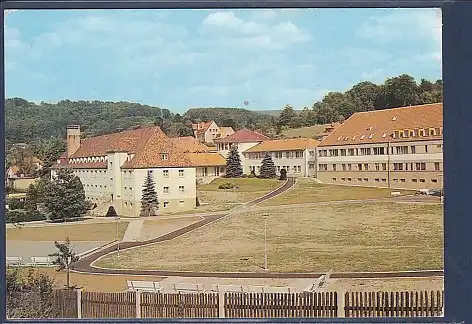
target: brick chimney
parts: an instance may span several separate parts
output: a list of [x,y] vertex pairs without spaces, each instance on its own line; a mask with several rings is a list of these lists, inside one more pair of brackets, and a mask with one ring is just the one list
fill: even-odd
[[67,126],[67,156],[68,158],[77,151],[80,146],[80,134],[81,136],[80,129],[80,125],[71,125]]

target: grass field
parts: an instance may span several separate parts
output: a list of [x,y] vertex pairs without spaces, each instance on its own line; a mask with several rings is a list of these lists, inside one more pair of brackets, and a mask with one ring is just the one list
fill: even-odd
[[313,125],[315,126],[310,126],[293,129],[288,129],[283,131],[282,133],[283,137],[288,138],[304,137],[309,138],[315,138],[316,134],[322,133],[327,125]]
[[[63,241],[66,236],[72,241],[112,241],[116,239],[116,223],[111,222],[109,223],[74,224],[72,225],[66,224],[57,225],[53,225],[38,227],[7,228],[6,235],[6,240],[39,241],[55,241],[53,240]],[[118,229],[119,237],[122,238],[128,226],[128,222],[120,221]]]
[[[270,206],[292,204],[297,204],[346,200],[359,200],[385,198],[392,198],[391,193],[393,191],[398,191],[398,190],[378,188],[345,186],[322,184],[317,183],[312,179],[301,178],[297,180],[297,182],[293,188],[279,195],[260,204],[260,206]],[[411,193],[406,191],[400,191],[403,193]]]
[[[231,210],[232,208],[255,199],[264,195],[282,185],[283,181],[275,179],[240,178],[235,179],[218,178],[206,185],[199,185],[197,188],[197,195],[201,204],[202,205],[191,211],[191,213],[198,213],[222,211]],[[238,189],[219,189],[218,185],[229,182],[232,183],[238,187]]]
[[154,220],[145,220],[142,228],[141,235],[141,240],[147,240],[161,236],[183,227],[190,225],[203,219],[203,218],[194,216],[196,217],[169,218],[160,219]]
[[[150,276],[145,276],[105,275],[85,274],[70,272],[70,285],[76,285],[85,291],[98,292],[122,292],[127,290],[127,280],[159,281],[163,279],[162,277]],[[66,271],[57,272],[55,267],[48,268],[44,267],[42,268],[20,268],[20,275],[27,275],[30,270],[31,269],[36,273],[42,273],[48,275],[53,281],[55,285],[55,288],[63,288],[66,283]]]
[[[437,269],[442,269],[443,251],[443,217],[442,204],[411,204],[388,202],[375,203],[337,203],[308,207],[286,206],[271,212],[267,221],[268,259],[269,270],[287,272],[323,272],[333,269],[337,271],[383,271]],[[98,266],[113,268],[159,269],[198,271],[261,271],[264,263],[264,224],[262,211],[232,215],[220,221],[168,242],[124,251],[119,256],[111,255],[97,262]],[[179,251],[172,254],[168,251]]]

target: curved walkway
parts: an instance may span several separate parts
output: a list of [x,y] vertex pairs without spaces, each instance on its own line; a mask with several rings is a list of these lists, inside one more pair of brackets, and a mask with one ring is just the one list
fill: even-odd
[[[113,269],[95,267],[91,264],[98,259],[106,255],[117,251],[119,244],[114,244],[84,257],[79,260],[74,266],[73,272],[96,274],[123,275],[139,275],[195,277],[236,278],[316,278],[325,273],[288,273],[266,272],[203,272],[181,271],[151,270]],[[172,232],[151,240],[140,242],[121,242],[119,245],[120,251],[127,249],[161,242],[171,240],[228,216],[238,209],[248,207],[252,207],[262,202],[272,198],[290,189],[295,183],[295,178],[288,178],[284,184],[275,190],[242,206],[236,207],[228,212],[203,216],[203,220],[184,227]],[[358,272],[332,273],[331,278],[389,278],[422,277],[430,277],[443,276],[443,270],[429,270],[425,271],[380,272]]]

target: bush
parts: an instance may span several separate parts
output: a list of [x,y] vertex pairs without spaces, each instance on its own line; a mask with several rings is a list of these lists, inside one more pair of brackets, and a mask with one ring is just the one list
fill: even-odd
[[37,211],[20,212],[16,211],[7,211],[6,214],[6,222],[9,223],[17,223],[30,222],[35,221],[46,220],[46,216],[43,214]]
[[106,214],[106,217],[116,217],[119,215],[116,212],[116,211],[113,206],[110,206]]
[[24,209],[25,203],[26,202],[19,200],[21,199],[14,198],[10,198],[12,199],[8,199],[7,203],[10,210],[20,209]]
[[230,183],[222,183],[224,184],[220,184],[218,188],[221,189],[232,189],[234,188],[234,184]]
[[253,173],[252,173],[247,177],[250,178],[254,178],[257,176]]
[[243,178],[247,178],[249,176],[247,174],[243,174],[242,177]]

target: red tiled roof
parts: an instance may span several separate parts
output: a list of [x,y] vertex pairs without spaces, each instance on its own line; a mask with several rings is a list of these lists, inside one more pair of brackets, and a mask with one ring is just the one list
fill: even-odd
[[195,166],[222,166],[226,165],[226,160],[221,154],[217,153],[188,153],[187,155],[192,162]]
[[[332,132],[320,143],[319,147],[328,146],[370,143],[395,142],[421,140],[442,139],[442,132],[436,135],[429,135],[429,128],[438,128],[442,129],[443,123],[443,103],[439,103],[380,110],[365,112],[359,112],[354,114],[340,125]],[[417,135],[405,137],[392,137],[395,131],[406,131],[404,130],[412,131]],[[419,131],[423,129],[426,130],[426,136],[419,135]]]
[[263,141],[270,140],[270,138],[264,135],[254,131],[245,128],[238,131],[230,135],[220,139],[214,141],[217,143],[234,143],[255,142],[259,142]]
[[184,152],[194,153],[203,152],[208,152],[209,148],[205,145],[203,144],[195,138],[190,136],[186,136],[188,137],[181,137],[171,138],[174,144],[175,144],[181,147]]
[[78,150],[70,157],[73,158],[81,157],[104,156],[108,152],[123,152],[136,153],[142,149],[149,139],[157,133],[163,133],[157,125],[152,127],[141,128],[134,130],[130,130],[104,135],[88,138],[83,141]]

